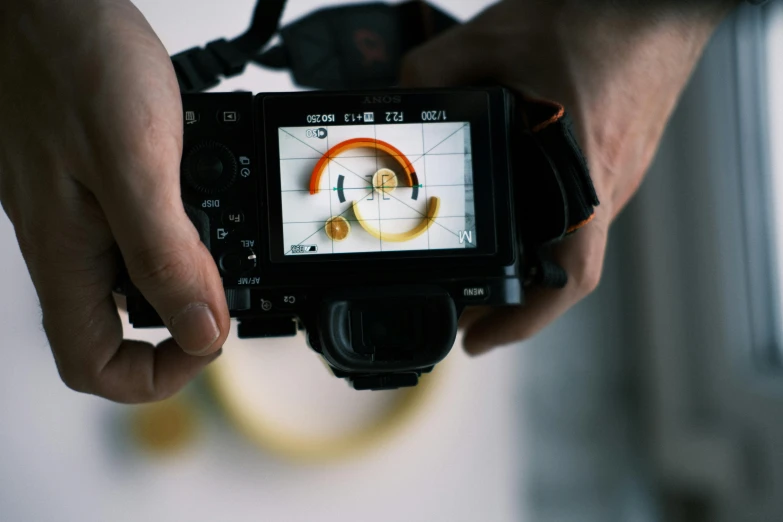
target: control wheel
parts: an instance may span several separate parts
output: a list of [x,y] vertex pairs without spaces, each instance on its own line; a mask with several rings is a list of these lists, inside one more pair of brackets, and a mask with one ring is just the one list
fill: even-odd
[[182,161],[182,177],[189,187],[204,194],[211,195],[220,193],[231,187],[236,180],[238,168],[236,157],[229,148],[217,142],[207,141],[198,144],[188,151]]
[[230,311],[246,311],[251,309],[251,294],[249,289],[226,289],[225,294],[228,307]]

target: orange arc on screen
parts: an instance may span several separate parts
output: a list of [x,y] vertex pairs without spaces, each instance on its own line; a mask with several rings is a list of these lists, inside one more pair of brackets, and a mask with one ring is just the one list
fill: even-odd
[[418,178],[411,162],[396,148],[389,143],[371,138],[355,138],[339,143],[325,153],[316,165],[312,173],[310,181],[310,194],[317,194],[320,190],[320,181],[324,171],[330,160],[347,151],[359,148],[369,148],[383,151],[396,159],[402,167],[405,175],[405,180],[408,186],[412,187],[418,184]]

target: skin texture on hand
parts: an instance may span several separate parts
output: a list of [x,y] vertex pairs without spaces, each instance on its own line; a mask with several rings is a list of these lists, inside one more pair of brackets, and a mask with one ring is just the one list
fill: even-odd
[[[128,403],[160,400],[176,392],[219,354],[229,330],[229,318],[218,270],[185,213],[180,197],[180,165],[183,127],[180,94],[169,56],[140,12],[128,0],[5,0],[0,7],[0,70],[5,71],[0,87],[0,200],[13,225],[41,303],[44,326],[62,379],[73,389]],[[162,317],[175,338],[157,347],[124,339],[121,322],[112,296],[121,252],[133,281]]]
[[626,3],[607,0],[504,0],[486,10],[471,22],[453,30],[413,52],[406,59],[403,70],[403,83],[408,86],[446,86],[495,83],[535,97],[561,102],[571,114],[601,203],[592,222],[554,247],[553,258],[570,274],[567,288],[560,290],[534,288],[528,290],[524,307],[469,310],[463,318],[466,351],[478,355],[494,348],[530,338],[596,289],[600,281],[610,225],[637,190],[657,150],[662,134],[679,98],[714,29],[737,2],[733,0],[630,0]]

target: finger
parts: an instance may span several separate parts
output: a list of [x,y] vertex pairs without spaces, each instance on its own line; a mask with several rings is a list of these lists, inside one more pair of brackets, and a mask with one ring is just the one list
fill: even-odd
[[[180,167],[184,126],[180,93],[168,55],[140,13],[131,7],[127,17],[134,19],[141,38],[132,46],[123,45],[124,39],[113,39],[111,49],[120,59],[121,66],[107,66],[107,81],[100,84],[99,96],[85,109],[90,115],[87,129],[93,142],[103,144],[97,150],[103,168],[73,173],[97,198],[123,256],[132,281],[157,312],[183,350],[192,355],[208,355],[219,349],[227,336],[230,322],[221,280],[211,255],[201,242],[197,232],[184,211],[180,190]],[[102,113],[112,114],[114,119],[109,128]]]
[[[111,297],[107,295],[103,301],[93,307],[81,307],[65,314],[60,307],[44,307],[44,326],[50,341],[61,378],[68,387],[79,392],[97,395],[119,403],[136,404],[163,400],[173,395],[199,374],[201,370],[216,359],[223,351],[218,351],[207,357],[187,355],[172,338],[156,346],[147,343],[122,339],[122,326]],[[78,300],[93,298],[83,295]]]
[[104,187],[98,197],[124,258],[131,280],[155,309],[181,348],[191,355],[208,355],[218,350],[228,334],[230,322],[222,283],[216,266],[210,253],[201,242],[198,234],[186,214],[181,200],[178,159],[179,152],[165,155],[178,161],[155,166],[137,165],[122,175],[111,178],[113,183]]
[[607,214],[610,210],[605,207],[596,213],[594,221],[573,235],[565,239],[557,248],[553,258],[565,269],[569,276],[568,283],[564,289],[533,288],[527,293],[525,306],[501,308],[478,320],[470,326],[464,339],[465,350],[474,356],[485,353],[496,347],[528,339],[537,333],[597,288],[603,268],[609,223]]
[[186,354],[172,339],[156,347],[146,343],[124,340],[122,326],[111,291],[115,261],[113,254],[107,253],[83,264],[77,259],[64,260],[63,264],[41,268],[36,260],[31,268],[41,299],[44,327],[50,342],[60,375],[66,385],[77,391],[93,394],[121,403],[139,403],[163,400],[177,392],[221,353],[217,352],[208,357],[199,357]]
[[474,324],[481,319],[492,313],[493,309],[492,307],[484,306],[479,307],[472,307],[465,309],[459,319],[459,328],[463,330],[467,330]]
[[127,312],[127,299],[125,295],[123,295],[115,293],[113,296],[114,298],[115,304],[118,309],[119,310]]
[[187,355],[172,341],[165,342],[156,348],[150,344],[123,340],[123,330],[112,291],[117,275],[117,251],[107,224],[94,217],[101,211],[95,202],[85,201],[79,193],[73,193],[67,197],[49,199],[44,216],[15,223],[20,245],[38,294],[43,314],[43,324],[62,380],[72,389],[101,396],[122,403],[148,402],[168,398],[182,387],[217,356],[199,357]]
[[222,349],[207,357],[192,356],[184,353],[173,339],[169,339],[154,347],[148,343],[133,341],[122,341],[115,353],[103,369],[91,388],[92,393],[123,403],[139,403],[163,400],[173,395],[198,375],[202,369],[222,354]]

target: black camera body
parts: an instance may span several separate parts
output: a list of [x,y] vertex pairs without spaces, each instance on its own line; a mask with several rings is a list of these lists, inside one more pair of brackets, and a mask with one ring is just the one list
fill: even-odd
[[[523,301],[522,245],[516,229],[511,140],[514,98],[502,88],[466,89],[412,91],[260,94],[242,93],[184,94],[183,101],[185,127],[182,167],[182,198],[187,212],[221,272],[231,315],[239,320],[239,337],[252,338],[293,335],[304,328],[311,347],[323,356],[338,377],[348,377],[356,389],[387,389],[413,385],[447,355],[455,342],[459,318],[466,307],[520,305]],[[162,320],[133,287],[127,289],[130,320],[135,327],[163,326]]]

